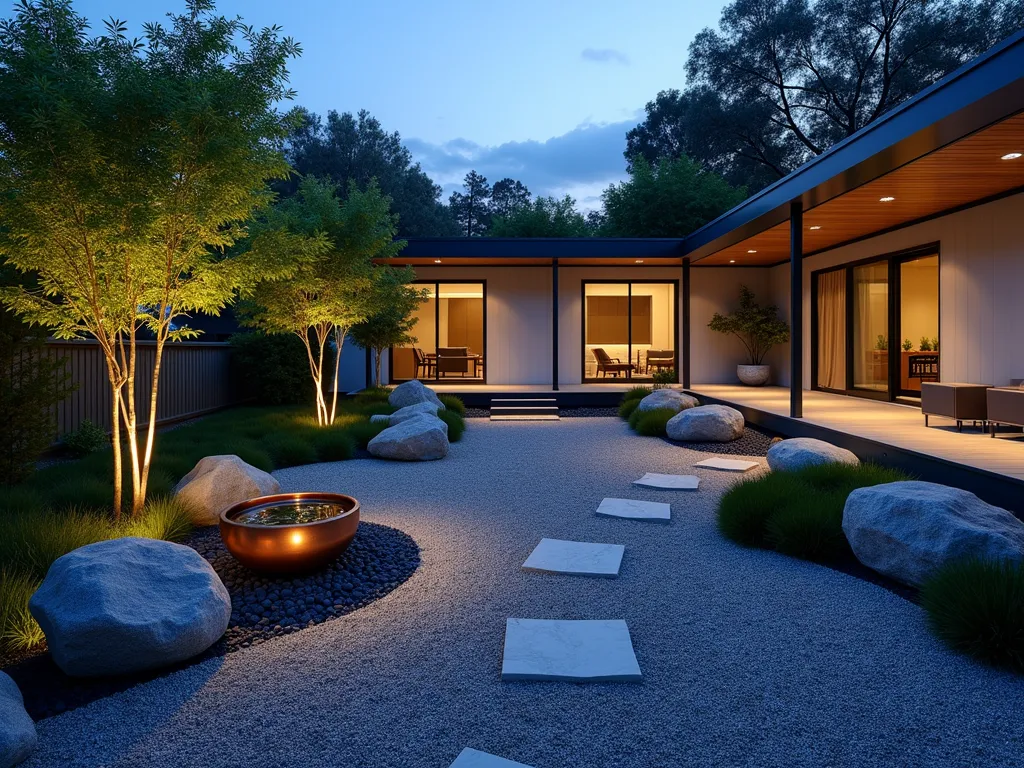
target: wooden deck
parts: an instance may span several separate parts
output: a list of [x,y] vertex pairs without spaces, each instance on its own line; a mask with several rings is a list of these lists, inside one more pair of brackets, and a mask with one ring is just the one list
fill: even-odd
[[[810,391],[804,391],[804,422],[894,447],[907,451],[1000,475],[1024,482],[1024,436],[1019,431],[1000,433],[994,440],[977,428],[965,424],[962,433],[957,433],[954,421],[933,417],[929,418],[932,426],[926,428],[919,407]],[[703,385],[690,388],[695,393],[778,416],[789,417],[789,389],[781,387],[750,388],[730,385]]]

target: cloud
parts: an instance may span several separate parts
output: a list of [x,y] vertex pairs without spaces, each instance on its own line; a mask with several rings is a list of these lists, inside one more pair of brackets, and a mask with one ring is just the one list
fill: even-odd
[[581,58],[586,61],[601,63],[606,63],[619,64],[624,66],[628,66],[630,62],[628,56],[623,52],[613,49],[602,49],[586,48],[581,53]]
[[576,199],[580,207],[587,210],[600,207],[600,193],[610,184],[626,178],[624,153],[626,132],[637,125],[636,118],[627,121],[601,124],[586,123],[562,135],[542,141],[509,142],[496,146],[484,146],[461,137],[441,144],[434,144],[416,139],[406,140],[406,145],[427,174],[443,187],[445,199],[452,191],[461,189],[463,177],[472,169],[486,177],[490,183],[509,177],[522,181],[534,195],[559,197],[568,193]]

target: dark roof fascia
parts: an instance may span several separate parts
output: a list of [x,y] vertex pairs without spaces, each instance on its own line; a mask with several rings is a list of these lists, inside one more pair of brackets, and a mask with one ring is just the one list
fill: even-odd
[[480,237],[448,237],[444,238],[407,238],[407,246],[399,253],[399,258],[471,258],[504,259],[554,258],[563,259],[592,258],[682,258],[683,238],[502,238]]
[[684,253],[696,261],[788,220],[790,201],[799,199],[807,210],[888,173],[903,165],[1024,109],[1024,30],[1011,36],[797,169],[685,238]]

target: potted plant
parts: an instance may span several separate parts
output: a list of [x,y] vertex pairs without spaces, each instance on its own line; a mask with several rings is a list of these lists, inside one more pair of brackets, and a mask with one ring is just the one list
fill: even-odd
[[724,316],[716,312],[708,325],[713,331],[735,335],[744,345],[748,354],[748,363],[737,365],[737,376],[742,383],[751,386],[761,386],[767,383],[770,377],[770,366],[763,364],[764,357],[774,345],[789,342],[789,325],[778,317],[778,310],[776,306],[761,307],[755,300],[755,294],[743,284],[740,288],[740,306],[736,311]]

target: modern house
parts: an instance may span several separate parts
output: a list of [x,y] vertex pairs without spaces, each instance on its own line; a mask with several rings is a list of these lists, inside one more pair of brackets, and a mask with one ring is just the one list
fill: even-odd
[[[899,422],[911,410],[882,404],[918,403],[923,382],[967,382],[1003,387],[1024,378],[1024,66],[1024,33],[1018,33],[684,239],[575,239],[553,240],[469,238],[411,240],[397,261],[411,265],[431,296],[421,307],[415,348],[392,349],[385,373],[391,383],[416,377],[467,392],[598,392],[651,380],[656,371],[672,369],[684,388],[742,405],[757,413],[799,420],[813,401],[860,421]],[[735,308],[741,284],[752,288],[760,303],[777,304],[792,327],[791,343],[770,353],[774,387],[759,391],[736,388],[735,365],[745,361],[741,344],[706,327],[713,314]],[[996,440],[1017,455],[980,467],[1024,482],[1024,446]],[[348,354],[342,386],[364,387],[368,370],[359,355]]]

